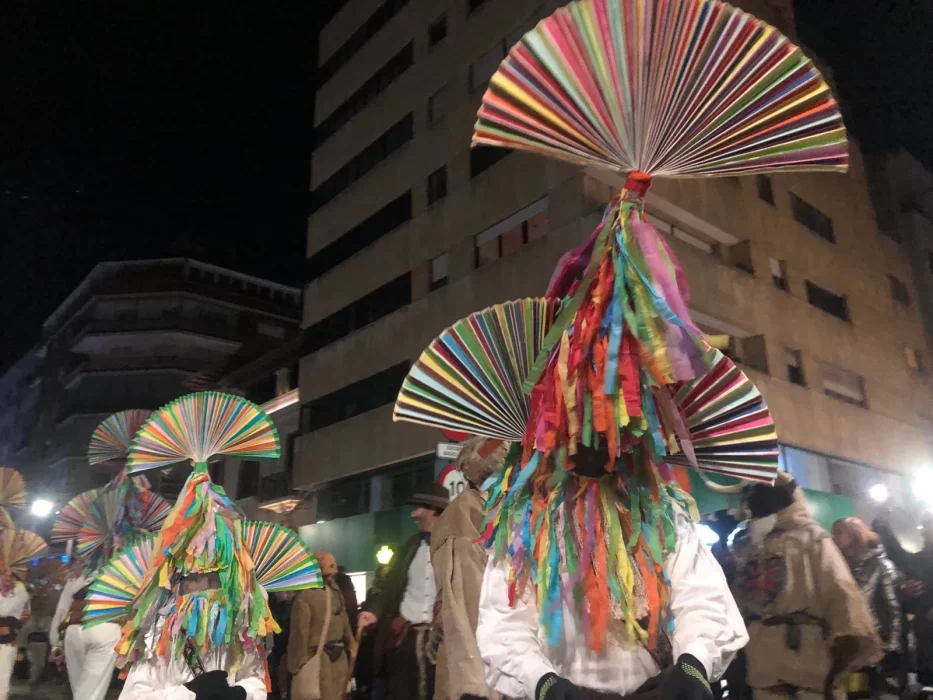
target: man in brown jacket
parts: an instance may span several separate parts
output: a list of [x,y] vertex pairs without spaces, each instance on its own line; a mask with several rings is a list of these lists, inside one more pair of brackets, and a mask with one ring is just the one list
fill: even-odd
[[[354,641],[343,595],[336,583],[337,566],[333,555],[325,552],[315,553],[321,568],[325,584],[322,589],[308,589],[301,592],[292,605],[290,630],[286,661],[288,670],[292,677],[292,691],[289,696],[300,696],[301,690],[295,686],[303,681],[299,673],[303,666],[317,654],[322,643],[320,671],[320,696],[322,700],[342,700],[350,675],[349,662]],[[331,616],[328,625],[328,608]]]
[[470,486],[459,494],[438,518],[431,535],[431,560],[437,584],[437,597],[432,635],[432,647],[436,648],[436,680],[434,700],[497,699],[499,695],[487,687],[484,676],[484,666],[476,641],[479,598],[487,556],[482,546],[476,543],[484,517],[485,499],[480,489],[484,481],[502,466],[508,447],[503,441],[474,438],[463,443],[457,464]]

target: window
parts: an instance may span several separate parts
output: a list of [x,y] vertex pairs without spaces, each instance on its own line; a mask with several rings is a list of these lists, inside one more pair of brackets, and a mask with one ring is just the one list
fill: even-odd
[[929,269],[932,274],[933,272],[933,251],[928,251],[927,256],[928,269]]
[[787,380],[792,383],[801,386],[806,386],[802,363],[802,356],[800,351],[785,348],[784,352],[785,356],[785,363],[787,376]]
[[831,365],[823,363],[821,367],[823,388],[825,394],[832,398],[867,409],[867,400],[864,387],[864,381],[861,376]]
[[339,106],[314,129],[311,148],[316,149],[356,115],[361,112],[412,66],[414,57],[413,44],[409,43],[372,76],[357,90]]
[[305,269],[305,282],[309,283],[316,279],[412,219],[412,194],[409,190],[343,234],[338,238],[307,259]]
[[433,291],[447,285],[448,281],[448,254],[444,253],[430,261],[430,290]]
[[770,267],[773,285],[777,289],[787,292],[789,288],[787,279],[786,268],[786,262],[774,258],[770,258]]
[[751,243],[748,241],[743,241],[733,245],[728,248],[728,260],[734,267],[754,276],[755,271],[752,256]]
[[774,206],[775,202],[771,178],[766,175],[760,174],[756,176],[756,185],[759,198],[763,201]]
[[470,168],[471,178],[475,178],[513,152],[509,149],[489,146],[477,146],[470,151]]
[[225,483],[225,475],[226,469],[224,460],[217,460],[219,461],[209,462],[208,469],[210,478],[213,484],[223,487]]
[[833,226],[832,219],[815,207],[802,199],[792,192],[790,195],[793,216],[796,221],[810,229],[822,238],[832,243],[836,242]]
[[906,364],[911,369],[917,372],[921,372],[923,368],[920,354],[916,349],[909,347],[905,347],[904,351]]
[[851,322],[846,297],[831,292],[807,280],[806,283],[806,289],[808,302],[813,306],[844,321]]
[[272,338],[281,339],[285,339],[285,330],[282,326],[264,322],[260,322],[257,327],[258,333]]
[[905,308],[910,307],[910,298],[909,291],[905,283],[893,275],[888,275],[891,297],[896,303]]
[[488,0],[467,0],[468,4],[468,15],[474,12],[482,6]]
[[313,432],[392,403],[396,400],[400,388],[409,370],[410,362],[403,362],[327,395],[314,399],[304,406],[303,415],[308,432]]
[[239,477],[237,481],[237,499],[243,499],[257,496],[259,491],[260,475],[260,463],[256,460],[247,460],[240,463]]
[[315,352],[369,325],[411,303],[411,273],[406,273],[373,291],[320,321],[305,329],[303,336],[303,353],[307,355]]
[[427,181],[427,198],[428,206],[447,196],[447,166],[443,166],[436,170],[429,175]]
[[406,144],[413,136],[413,118],[411,112],[354,157],[315,189],[311,194],[311,214],[316,212]]
[[428,122],[433,125],[440,121],[450,110],[452,102],[452,92],[447,84],[429,97],[428,104]]
[[547,199],[544,198],[474,237],[474,267],[479,268],[512,253],[518,252],[523,245],[546,234],[547,228]]
[[317,77],[318,85],[322,85],[332,78],[340,68],[344,65],[399,12],[408,4],[409,0],[386,0],[341,47],[336,50],[317,70]]
[[447,26],[446,15],[441,15],[437,20],[430,25],[429,30],[428,45],[431,49],[445,39],[447,35]]
[[506,47],[504,42],[500,42],[492,49],[481,57],[480,59],[470,66],[469,73],[469,88],[472,93],[485,88],[489,80],[495,73],[506,54]]

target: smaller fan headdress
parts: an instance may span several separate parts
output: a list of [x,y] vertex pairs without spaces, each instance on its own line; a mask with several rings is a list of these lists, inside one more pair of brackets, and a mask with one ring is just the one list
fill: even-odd
[[0,531],[0,578],[14,578],[25,583],[27,572],[27,566],[30,561],[38,558],[44,554],[47,549],[47,544],[39,535],[27,530],[12,528],[8,528]]
[[13,528],[13,519],[9,508],[21,508],[25,506],[27,496],[25,482],[21,474],[15,469],[0,465],[0,529]]
[[[256,405],[240,397],[214,392],[201,392],[183,397],[155,412],[136,434],[128,456],[127,467],[132,474],[189,460],[195,467],[157,536],[124,550],[94,581],[86,608],[88,623],[126,619],[117,649],[119,667],[146,656],[181,658],[187,647],[198,653],[219,645],[232,645],[235,658],[241,658],[244,649],[261,645],[266,635],[280,630],[270,612],[265,590],[292,590],[321,586],[320,572],[312,555],[293,532],[272,524],[248,523],[236,517],[236,508],[221,487],[211,483],[207,463],[214,456],[226,455],[253,458],[278,458],[280,437],[270,417]],[[183,596],[178,585],[183,577],[200,574],[217,574],[221,586],[217,589]]]

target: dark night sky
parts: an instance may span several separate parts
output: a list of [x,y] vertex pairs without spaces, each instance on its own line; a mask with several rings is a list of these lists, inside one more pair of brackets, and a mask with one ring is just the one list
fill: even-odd
[[[305,230],[314,54],[313,29],[323,0],[239,0],[236,4],[171,0],[5,0],[0,11],[0,327],[0,366],[36,339],[40,323],[97,261],[184,254],[292,284],[300,284]],[[852,109],[847,120],[868,146],[906,143],[933,163],[933,59],[933,3],[918,0],[854,3],[849,0],[798,0],[801,36],[833,66],[844,102]]]

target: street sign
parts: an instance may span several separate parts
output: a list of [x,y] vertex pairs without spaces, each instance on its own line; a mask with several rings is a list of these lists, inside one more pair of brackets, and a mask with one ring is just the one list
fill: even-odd
[[461,445],[456,443],[444,443],[442,442],[437,444],[436,452],[437,458],[448,460],[456,460],[461,450]]
[[454,464],[449,464],[441,473],[439,479],[439,483],[447,489],[451,501],[465,489],[467,488],[467,482],[462,473],[458,470]]

